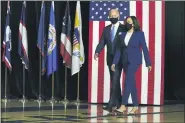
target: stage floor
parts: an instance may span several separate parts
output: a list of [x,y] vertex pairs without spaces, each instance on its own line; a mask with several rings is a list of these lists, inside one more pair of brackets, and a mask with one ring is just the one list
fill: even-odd
[[[61,103],[57,103],[53,104],[53,106],[48,102],[43,102],[39,109],[39,105],[38,103],[33,101],[29,101],[24,104],[24,109],[23,107],[23,103],[16,100],[11,100],[10,102],[6,103],[6,107],[4,102],[1,103],[1,120],[2,122],[13,123],[34,123],[38,122],[43,123],[50,122],[54,123],[54,122],[58,123],[77,122],[127,122],[167,122],[184,123],[184,105],[182,104],[171,105],[157,106],[140,106],[139,111],[137,115],[125,115],[113,113],[110,113],[102,109],[102,105],[90,104],[85,103],[81,103],[79,107],[74,104],[69,104],[66,106]],[[131,108],[132,107],[128,107],[128,112]]]

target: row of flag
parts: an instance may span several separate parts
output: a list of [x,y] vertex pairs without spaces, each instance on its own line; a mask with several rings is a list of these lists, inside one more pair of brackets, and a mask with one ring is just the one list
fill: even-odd
[[[71,69],[71,75],[73,75],[79,72],[80,71],[80,67],[83,65],[85,57],[84,54],[84,49],[82,37],[82,25],[81,12],[80,1],[77,1],[76,10],[74,29],[73,39],[71,39],[71,20],[70,15],[69,2],[68,1],[66,6],[65,13],[65,14],[63,18],[62,29],[60,40],[61,40],[60,45],[60,54],[62,55],[65,66]],[[42,57],[42,76],[47,70],[47,75],[49,75],[57,71],[58,67],[57,47],[56,34],[54,8],[54,1],[51,2],[50,16],[49,20],[48,39],[46,43],[45,24],[45,4],[43,0],[41,8],[41,13],[38,30],[37,46],[39,49],[40,53]],[[28,45],[27,33],[26,24],[25,26],[26,8],[26,2],[24,1],[22,6],[22,10],[20,22],[19,27],[19,35],[18,52],[24,65],[25,69],[29,69]],[[7,14],[6,18],[5,31],[3,45],[4,50],[3,55],[3,60],[6,66],[10,71],[12,70],[11,59],[11,38],[10,17],[10,3],[8,0]],[[70,41],[73,40],[73,42]]]

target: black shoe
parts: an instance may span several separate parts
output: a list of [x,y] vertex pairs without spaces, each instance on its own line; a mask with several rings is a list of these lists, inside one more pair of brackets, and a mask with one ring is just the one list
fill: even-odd
[[116,105],[116,106],[118,110],[121,106],[121,103],[120,105]]
[[106,111],[112,112],[112,107],[108,106],[104,107],[103,106],[103,110],[108,110]]

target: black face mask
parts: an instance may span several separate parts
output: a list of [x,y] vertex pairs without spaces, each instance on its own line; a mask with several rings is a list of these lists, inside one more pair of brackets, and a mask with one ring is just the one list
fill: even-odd
[[129,30],[133,27],[132,24],[126,23],[126,29]]
[[112,24],[116,24],[118,22],[118,18],[110,18],[110,20]]

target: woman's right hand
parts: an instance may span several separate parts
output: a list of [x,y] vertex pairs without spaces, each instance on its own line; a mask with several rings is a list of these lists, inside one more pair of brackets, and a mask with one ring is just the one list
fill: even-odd
[[115,64],[112,64],[111,69],[111,70],[115,72]]

